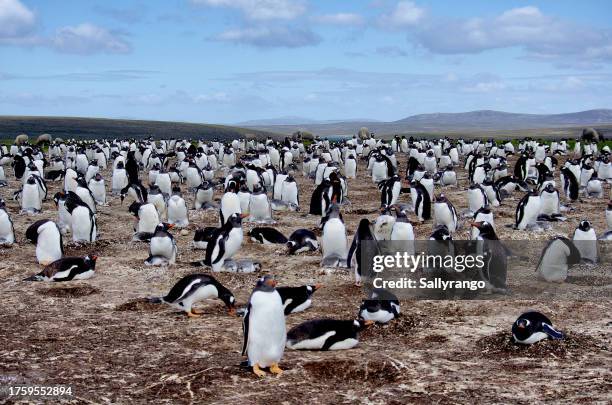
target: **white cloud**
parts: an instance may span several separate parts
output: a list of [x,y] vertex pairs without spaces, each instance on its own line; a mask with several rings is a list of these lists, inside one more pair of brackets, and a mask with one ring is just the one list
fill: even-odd
[[205,94],[199,94],[193,97],[193,101],[196,103],[220,102],[229,102],[230,98],[228,94],[224,92],[215,92],[217,93]]
[[382,15],[379,22],[386,28],[401,28],[414,26],[422,20],[426,15],[425,9],[418,6],[413,1],[400,1],[390,13]]
[[26,35],[32,32],[35,27],[35,21],[36,19],[34,13],[25,6],[18,0],[0,0],[0,40],[5,39],[15,39]]
[[194,3],[204,5],[211,7],[220,7],[233,8],[239,10],[247,19],[256,20],[272,20],[276,19],[285,20],[291,20],[303,14],[306,10],[305,2],[300,0],[190,0]]
[[84,54],[105,53],[129,53],[132,49],[131,45],[125,40],[121,34],[114,32],[90,23],[85,23],[75,26],[68,26],[60,28],[50,40],[51,46],[58,51],[64,53]]
[[336,25],[360,25],[364,23],[364,19],[361,15],[353,13],[337,13],[335,14],[326,14],[313,17],[313,20],[318,23]]
[[215,39],[222,41],[246,44],[264,48],[269,47],[278,47],[295,48],[312,45],[317,45],[320,41],[320,37],[308,29],[297,28],[261,26],[259,27],[251,27],[228,30],[217,35]]

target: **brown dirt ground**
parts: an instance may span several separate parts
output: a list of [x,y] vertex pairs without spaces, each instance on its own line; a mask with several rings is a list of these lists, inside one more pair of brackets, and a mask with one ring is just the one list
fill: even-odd
[[[239,366],[242,336],[241,319],[228,316],[218,300],[202,304],[205,316],[192,320],[164,306],[150,304],[142,298],[164,294],[180,277],[195,271],[186,263],[204,256],[204,252],[190,249],[195,228],[218,223],[216,211],[190,212],[189,235],[177,235],[179,250],[178,264],[168,269],[146,267],[147,244],[131,242],[133,218],[116,198],[99,210],[98,223],[101,237],[93,246],[79,247],[68,244],[67,253],[73,255],[94,251],[100,256],[95,277],[87,281],[59,284],[21,282],[23,278],[40,270],[34,255],[35,247],[24,240],[25,228],[37,219],[57,217],[52,200],[45,202],[43,214],[35,216],[19,215],[17,203],[8,198],[18,183],[11,180],[9,188],[0,189],[15,223],[18,244],[9,249],[0,249],[0,365],[1,382],[74,385],[74,403],[191,403],[195,402],[218,403],[537,403],[604,403],[612,400],[612,357],[610,353],[611,304],[609,298],[600,300],[486,301],[402,301],[402,317],[385,326],[376,325],[363,333],[358,348],[337,352],[306,352],[286,351],[281,366],[285,371],[281,377],[260,379]],[[288,328],[315,317],[354,318],[363,294],[346,271],[322,272],[319,267],[320,253],[287,257],[284,248],[257,245],[246,240],[237,258],[251,258],[262,262],[264,269],[275,274],[283,286],[322,282],[311,310],[287,317]],[[546,239],[558,233],[568,235],[583,216],[590,219],[598,232],[603,231],[606,200],[587,200],[579,204],[566,223],[556,224],[553,230],[539,233],[516,232],[502,225],[512,221],[519,192],[495,211],[500,236],[505,239]],[[545,342],[526,348],[509,343],[509,326],[522,311],[533,308],[546,313],[569,338],[563,342]],[[361,216],[375,219],[380,197],[375,185],[362,178],[349,181],[350,206],[344,208],[344,217],[351,236]],[[258,275],[225,273],[214,275],[245,304]],[[300,213],[276,213],[277,228],[287,234],[298,227],[313,228],[319,220]],[[580,296],[580,288],[594,282],[611,285],[609,275],[592,275],[586,270],[570,279],[566,288]],[[444,191],[460,212],[465,208],[465,172],[460,168],[461,187]],[[303,209],[307,209],[313,185],[298,175]],[[415,226],[416,237],[427,238],[431,230],[431,222]],[[50,183],[50,197],[61,187],[61,183]],[[466,239],[466,227],[456,238]],[[364,163],[360,163],[360,176],[364,175]]]

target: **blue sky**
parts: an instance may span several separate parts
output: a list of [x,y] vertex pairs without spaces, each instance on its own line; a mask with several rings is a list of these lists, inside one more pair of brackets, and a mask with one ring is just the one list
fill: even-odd
[[515,112],[552,113],[612,107],[612,1],[433,1],[197,0],[97,1],[75,0],[0,0],[0,115],[64,115],[228,123],[254,119],[293,116],[321,119],[367,118],[392,121],[420,113],[495,109]]

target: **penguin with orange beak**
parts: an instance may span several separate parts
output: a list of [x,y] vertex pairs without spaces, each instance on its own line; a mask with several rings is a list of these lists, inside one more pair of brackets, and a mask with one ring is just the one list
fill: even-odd
[[267,275],[258,280],[249,300],[243,319],[243,342],[242,355],[247,355],[249,365],[257,376],[262,377],[267,373],[261,368],[268,368],[272,374],[282,374],[279,363],[284,353],[287,338],[284,309],[282,299],[276,288],[277,283],[273,276]]
[[539,312],[533,311],[522,313],[514,323],[512,327],[512,336],[515,343],[529,345],[545,339],[549,339],[560,340],[564,338],[564,334],[553,328],[552,323],[549,318]]

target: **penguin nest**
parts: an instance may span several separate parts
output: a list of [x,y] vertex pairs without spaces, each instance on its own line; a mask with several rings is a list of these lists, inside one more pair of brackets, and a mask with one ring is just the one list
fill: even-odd
[[523,345],[514,343],[511,334],[507,331],[500,331],[492,335],[481,338],[477,341],[476,346],[481,354],[492,359],[523,357],[543,359],[558,358],[566,358],[590,354],[600,351],[610,352],[610,347],[605,343],[600,341],[596,338],[590,336],[579,334],[567,334],[563,340],[544,340],[531,345]]
[[400,380],[402,376],[402,365],[395,363],[390,360],[384,361],[374,360],[363,363],[352,360],[342,360],[338,361],[332,360],[321,361],[305,363],[302,367],[313,377],[322,381],[339,381],[343,382],[350,381],[358,381],[372,385],[383,385]]
[[93,294],[97,294],[101,291],[94,287],[87,285],[81,285],[83,286],[61,287],[54,287],[47,289],[39,290],[40,294],[53,297],[64,298],[79,297],[88,296]]

